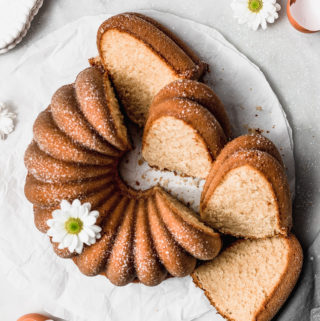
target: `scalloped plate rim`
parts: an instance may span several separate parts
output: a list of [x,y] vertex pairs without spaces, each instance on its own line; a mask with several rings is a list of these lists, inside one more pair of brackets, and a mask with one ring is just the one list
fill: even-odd
[[[12,49],[23,39],[30,27],[31,23],[33,19],[36,15],[43,4],[43,0],[33,0],[33,3],[29,10],[25,16],[25,19],[20,21],[20,24],[18,29],[14,36],[12,36],[10,40],[6,40],[6,42],[0,49],[0,54],[1,54],[5,53],[11,49]],[[17,25],[19,24],[18,22]]]

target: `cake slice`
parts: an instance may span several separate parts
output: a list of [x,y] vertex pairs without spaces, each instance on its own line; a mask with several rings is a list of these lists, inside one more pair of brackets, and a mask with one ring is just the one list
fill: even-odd
[[[178,172],[192,177],[206,178],[212,166],[212,162],[216,159],[218,155],[230,136],[230,125],[225,111],[223,106],[209,87],[194,81],[181,80],[170,84],[164,88],[156,95],[150,108],[147,122],[145,128],[142,143],[142,155],[149,165]],[[223,128],[220,122],[220,120],[223,124]]]
[[199,260],[209,260],[217,256],[222,246],[222,242],[219,234],[199,220],[195,213],[183,204],[162,189],[156,188],[155,199],[161,217],[168,230],[179,245],[186,251]]
[[123,121],[123,116],[120,111],[120,107],[107,72],[103,73],[97,68],[93,67],[89,67],[79,73],[75,82],[75,90],[77,99],[79,103],[79,107],[86,119],[95,130],[109,143],[122,151],[128,151],[131,147],[126,127]]
[[177,79],[199,79],[207,66],[180,40],[167,29],[152,19],[143,15],[134,13],[125,13],[114,16],[102,23],[97,34],[97,45],[102,64],[110,74],[120,100],[126,111],[130,119],[142,127],[145,123],[149,107],[153,98],[158,91],[169,83]]
[[220,166],[226,161],[226,159],[234,153],[240,150],[259,150],[268,153],[272,156],[279,162],[282,167],[284,166],[281,156],[276,146],[270,140],[263,136],[259,134],[252,134],[248,135],[243,135],[236,138],[229,142],[223,149],[214,163],[211,168],[204,187],[202,194],[202,199],[208,196],[211,192],[207,193],[209,189],[212,190],[211,182]]
[[239,240],[233,244],[214,259],[202,265],[195,270],[192,275],[195,284],[204,290],[205,294],[211,303],[218,311],[222,316],[231,321],[270,321],[284,303],[297,282],[301,270],[303,259],[303,253],[300,244],[293,234],[287,237],[281,236],[264,239],[250,240]]
[[[280,156],[275,151],[275,147],[269,140],[269,150],[266,144],[256,144],[251,145],[246,143],[247,139],[239,138],[230,147],[226,146],[227,152],[222,151],[212,168],[207,180],[201,197],[200,212],[202,219],[215,229],[223,233],[239,237],[252,238],[261,238],[273,236],[278,234],[287,235],[292,225],[292,214],[290,193],[287,179],[283,165],[276,159]],[[262,138],[256,136],[256,141]]]
[[232,135],[231,126],[229,119],[223,104],[219,98],[211,88],[205,84],[201,82],[193,80],[185,79],[179,79],[169,84],[160,90],[154,98],[152,104],[156,105],[162,101],[166,100],[170,98],[182,98],[190,100],[196,102],[204,107],[212,113],[221,126],[223,130],[226,137],[230,139]]
[[153,196],[148,199],[148,204],[147,206],[150,230],[153,241],[154,247],[159,258],[161,262],[169,273],[173,276],[178,277],[183,277],[189,275],[194,269],[196,265],[196,259],[181,248],[176,242],[159,215],[160,210]]

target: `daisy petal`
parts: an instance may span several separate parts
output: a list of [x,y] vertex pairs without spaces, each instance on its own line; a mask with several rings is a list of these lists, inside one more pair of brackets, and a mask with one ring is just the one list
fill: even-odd
[[72,204],[72,208],[79,208],[81,205],[80,201],[78,199],[74,199],[76,200],[73,200]]
[[79,242],[78,242],[79,240],[77,235],[72,235],[72,240],[70,246],[68,248],[71,253],[73,253],[78,246]]
[[60,204],[60,207],[62,211],[67,211],[71,209],[71,204],[66,200],[62,200]]
[[73,237],[72,239],[72,236],[74,235],[70,234],[65,234],[67,235],[63,238],[62,242],[61,242],[64,247],[65,248],[67,248],[71,245]]
[[97,233],[101,232],[102,228],[101,227],[97,225],[94,225],[90,227],[95,233]]
[[79,233],[79,237],[82,242],[87,243],[89,239],[89,237],[87,233],[83,230]]
[[85,231],[90,237],[94,237],[95,235],[94,231],[91,230],[91,228],[85,226],[83,229],[85,230]]
[[81,254],[83,250],[83,244],[84,243],[80,242],[79,243],[76,249],[75,248],[76,253]]
[[84,225],[86,226],[90,226],[94,224],[95,224],[96,220],[96,218],[91,216],[92,215],[85,217],[83,220]]

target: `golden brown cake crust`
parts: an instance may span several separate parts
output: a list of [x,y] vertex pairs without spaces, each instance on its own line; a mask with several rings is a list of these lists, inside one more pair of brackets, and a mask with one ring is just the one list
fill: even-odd
[[136,209],[136,200],[132,199],[128,203],[121,224],[118,229],[106,266],[105,273],[108,279],[114,284],[120,286],[126,285],[134,280],[135,276],[134,261],[133,252],[134,230],[135,217]]
[[290,250],[288,255],[287,268],[287,272],[283,274],[282,278],[279,282],[274,288],[273,292],[269,296],[260,310],[257,314],[256,321],[268,321],[272,319],[276,314],[287,299],[292,291],[299,277],[302,268],[303,260],[303,251],[299,242],[296,237],[292,234],[290,234],[287,239],[287,243]]
[[97,177],[108,173],[113,170],[113,166],[103,166],[85,165],[74,163],[67,163],[60,160],[55,159],[42,151],[37,145],[34,141],[33,141],[26,150],[24,159],[25,165],[29,172],[31,174],[37,179],[44,182],[53,183],[59,183],[75,181],[80,181],[91,178]]
[[74,261],[82,273],[90,276],[99,274],[104,270],[113,244],[117,229],[120,223],[123,211],[128,203],[128,198],[123,197],[120,193],[116,192],[97,209],[103,219],[103,227],[102,236],[100,240],[94,244],[88,247],[85,247],[83,252],[79,255],[75,257]]
[[[300,244],[296,237],[292,234],[289,234],[285,239],[289,250],[288,253],[286,268],[279,281],[275,284],[272,292],[268,294],[265,300],[261,305],[259,311],[256,313],[255,320],[260,321],[270,321],[280,309],[289,296],[297,282],[302,268],[303,260],[303,252]],[[212,299],[209,292],[205,290],[195,273],[192,273],[191,275],[196,286],[202,289],[211,304],[219,313],[223,317],[230,321],[238,321],[223,313]],[[239,240],[230,245],[230,247],[234,246],[243,240]]]
[[160,216],[159,213],[163,208],[158,207],[153,197],[148,198],[148,212],[151,234],[154,244],[156,251],[162,263],[170,274],[177,277],[182,277],[190,274],[194,270],[196,263],[196,259],[184,251],[175,241],[167,229]]
[[[204,214],[210,198],[218,186],[223,180],[226,174],[233,169],[243,166],[249,166],[262,174],[266,178],[277,201],[278,211],[278,226],[280,234],[287,235],[291,229],[292,223],[292,217],[291,212],[292,212],[290,192],[286,175],[283,168],[277,160],[268,153],[258,150],[239,150],[230,156],[220,165],[210,183],[210,189],[202,199],[200,205],[200,212]],[[246,237],[246,235],[237,235],[239,236]]]
[[92,126],[90,126],[80,110],[80,108],[76,94],[74,84],[72,84],[63,86],[56,91],[51,100],[51,111],[53,119],[59,128],[61,130],[72,139],[84,147],[110,156],[120,156],[122,153],[111,145],[93,130]]
[[227,141],[227,139],[220,125],[214,116],[206,109],[196,102],[183,98],[169,98],[166,100],[162,100],[158,103],[152,104],[149,111],[149,116],[144,131],[142,145],[146,145],[146,139],[152,127],[154,122],[162,117],[172,117],[180,120],[184,122],[196,131],[204,141],[209,153],[214,160]]
[[198,219],[194,219],[195,213],[188,209],[185,209],[186,214],[182,215],[182,211],[178,206],[180,204],[176,204],[176,200],[162,189],[158,189],[155,195],[155,201],[157,206],[162,209],[159,213],[163,222],[164,222],[170,232],[173,236],[177,243],[189,253],[190,253],[196,258],[202,260],[207,260],[218,255],[222,245],[221,239],[219,234],[214,232],[214,231],[203,224],[199,223]]
[[148,217],[148,211],[147,207],[148,199],[139,198],[137,205],[136,220],[135,228],[134,251],[134,264],[138,279],[145,284],[151,286],[158,284],[165,279],[167,275],[167,271],[161,263],[156,253],[152,239],[150,229]]
[[195,52],[188,46],[183,41],[167,28],[166,27],[155,20],[149,17],[142,14],[138,13],[131,12],[130,14],[134,15],[154,25],[176,43],[192,60],[196,65],[201,66],[202,70],[199,71],[200,75],[196,78],[202,77],[200,76],[208,69],[208,65],[202,61],[201,60]]
[[72,141],[70,138],[59,129],[53,120],[50,108],[48,108],[39,114],[35,122],[33,127],[34,139],[40,149],[54,158],[68,162],[73,162],[91,165],[111,165],[114,161],[111,157],[86,149]]
[[203,83],[197,81],[185,79],[180,79],[175,81],[162,88],[154,98],[152,104],[156,105],[165,100],[176,97],[177,98],[182,98],[191,100],[199,104],[209,110],[217,120],[221,126],[224,131],[226,137],[229,139],[232,137],[231,126],[227,114],[223,105],[221,101],[218,96],[214,93],[212,89]]
[[[101,236],[92,246],[84,246],[82,254],[71,253],[66,249],[60,250],[57,243],[52,243],[55,253],[64,258],[72,258],[82,273],[93,276],[99,274],[107,276],[111,282],[117,285],[124,285],[137,279],[147,285],[154,286],[171,275],[184,276],[192,272],[196,263],[196,257],[203,259],[211,259],[219,252],[221,245],[220,236],[202,223],[195,215],[192,220],[188,216],[191,211],[178,201],[174,206],[169,206],[172,199],[168,198],[164,203],[156,204],[155,195],[166,195],[159,186],[145,191],[136,191],[125,184],[120,176],[118,167],[123,154],[131,148],[130,141],[121,111],[113,90],[112,82],[99,61],[90,61],[96,66],[85,69],[77,77],[75,83],[59,88],[53,96],[50,107],[40,114],[34,124],[34,140],[27,150],[25,156],[25,163],[28,170],[25,186],[25,195],[34,205],[34,225],[45,234],[49,228],[47,221],[52,218],[53,211],[60,208],[60,201],[65,200],[71,202],[77,198],[82,203],[90,202],[92,210],[100,212],[95,223],[102,227]],[[109,20],[116,29],[120,21],[120,29],[126,32],[123,28],[128,27],[130,33],[136,31],[140,41],[148,40],[147,45],[181,77],[190,78],[197,78],[203,73],[205,66],[192,51],[166,29],[151,19],[136,14],[124,14]],[[184,226],[192,243],[186,244],[185,238],[179,238],[178,225]],[[203,109],[212,117],[208,110]],[[167,255],[169,251],[173,256]]]
[[45,207],[51,207],[59,204],[63,199],[71,201],[75,199],[79,199],[81,200],[86,196],[92,193],[101,189],[107,185],[112,183],[112,175],[108,174],[100,177],[80,182],[70,182],[61,184],[57,183],[47,183],[36,180],[31,174],[28,174],[25,185],[25,194],[28,200],[35,205]]
[[206,198],[210,196],[207,195],[212,195],[212,191],[211,182],[214,177],[218,171],[221,165],[225,162],[228,157],[232,155],[236,152],[242,150],[259,150],[268,153],[272,156],[284,167],[283,161],[279,152],[275,145],[267,138],[261,135],[243,135],[236,138],[231,141],[224,147],[214,163],[213,164],[206,180],[201,197],[202,202],[207,202]]
[[106,96],[107,83],[110,83],[109,77],[107,73],[102,74],[97,68],[89,67],[78,74],[75,83],[75,89],[80,108],[87,120],[104,139],[121,151],[126,151],[132,148],[125,128],[122,130],[116,126],[110,99]]
[[[162,59],[181,77],[188,79],[199,79],[207,67],[205,64],[200,61],[190,48],[175,36],[166,28],[152,19],[141,14],[131,13],[123,13],[110,18],[100,25],[97,35],[97,46],[99,51],[100,57],[103,57],[101,50],[101,41],[104,33],[110,30],[115,29],[129,34],[142,42],[156,53]],[[102,59],[103,66],[108,64]]]

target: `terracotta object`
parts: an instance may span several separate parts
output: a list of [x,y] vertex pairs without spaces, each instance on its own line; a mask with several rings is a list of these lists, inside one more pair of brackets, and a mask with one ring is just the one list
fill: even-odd
[[35,313],[30,313],[32,314],[30,314],[25,315],[21,317],[16,321],[52,321],[46,316]]
[[306,33],[314,33],[320,31],[320,1],[304,0],[288,0],[287,5],[287,15],[290,22],[294,28],[301,32]]

